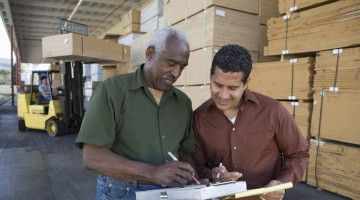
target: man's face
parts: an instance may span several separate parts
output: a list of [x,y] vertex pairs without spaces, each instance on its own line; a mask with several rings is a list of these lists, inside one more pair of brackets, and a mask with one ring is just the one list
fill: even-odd
[[151,69],[151,79],[152,85],[156,90],[164,91],[170,88],[172,84],[176,81],[181,74],[182,71],[188,63],[189,53],[189,46],[184,42],[176,38],[170,36],[167,43],[166,47],[164,51],[160,52],[160,54],[157,58],[154,53],[155,53],[153,48],[149,48],[146,53],[147,58],[151,66],[150,71]]
[[247,84],[244,83],[243,80],[244,75],[243,72],[228,72],[224,73],[219,67],[215,67],[215,71],[211,77],[210,88],[211,92],[211,96],[216,105],[219,110],[225,111],[237,109],[239,108],[241,99],[245,89],[247,88]]
[[43,84],[48,84],[48,79],[46,78],[45,77],[42,81]]

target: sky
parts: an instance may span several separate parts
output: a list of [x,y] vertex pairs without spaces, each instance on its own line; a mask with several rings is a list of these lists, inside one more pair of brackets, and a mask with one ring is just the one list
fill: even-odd
[[0,17],[0,58],[5,58],[10,59],[10,41],[7,34],[6,29],[5,29],[2,17]]

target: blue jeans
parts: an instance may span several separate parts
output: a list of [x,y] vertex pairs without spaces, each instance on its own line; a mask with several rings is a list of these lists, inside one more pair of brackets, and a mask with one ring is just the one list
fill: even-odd
[[96,196],[96,200],[135,200],[136,198],[135,192],[138,191],[152,190],[157,189],[161,189],[162,187],[158,185],[146,184],[135,183],[130,181],[125,181],[105,176],[99,174],[97,179]]

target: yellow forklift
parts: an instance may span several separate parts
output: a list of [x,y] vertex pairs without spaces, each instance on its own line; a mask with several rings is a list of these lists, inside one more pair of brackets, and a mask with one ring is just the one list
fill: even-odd
[[[83,64],[77,61],[70,61],[60,63],[60,70],[37,70],[32,72],[31,79],[30,91],[26,91],[18,94],[17,110],[19,119],[18,126],[19,131],[26,131],[29,127],[30,129],[45,130],[52,137],[70,133],[76,133],[79,131],[84,113],[83,94],[83,84],[84,80],[82,76],[83,72],[82,70]],[[45,76],[48,78],[51,91],[51,96],[50,101],[46,102],[42,101],[36,82],[40,83],[41,76]],[[53,78],[55,73],[61,73],[62,81],[61,87],[58,87],[54,92],[53,87]]]
[[[18,93],[17,107],[18,117],[19,117],[18,126],[19,131],[26,131],[27,128],[42,130],[46,130],[49,135],[53,137],[59,135],[64,134],[65,130],[62,111],[60,104],[60,97],[62,93],[60,89],[56,92],[52,90],[54,73],[59,73],[59,71],[53,70],[38,70],[32,71],[31,78],[30,92]],[[40,77],[45,77],[49,80],[49,84],[51,92],[49,101],[44,100],[40,93],[38,88],[40,80],[34,80],[42,78]]]

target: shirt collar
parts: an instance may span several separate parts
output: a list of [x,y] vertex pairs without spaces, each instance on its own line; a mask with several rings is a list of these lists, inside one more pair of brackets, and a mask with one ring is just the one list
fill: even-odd
[[[142,64],[134,73],[134,75],[131,80],[130,86],[130,90],[137,90],[142,87],[146,90],[148,90],[148,86],[145,80],[143,72],[144,64]],[[164,91],[164,95],[169,96],[174,96],[176,99],[178,95],[178,94],[176,90],[175,90],[173,86],[171,86],[168,90]]]

